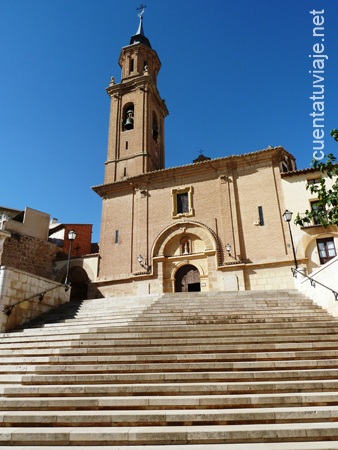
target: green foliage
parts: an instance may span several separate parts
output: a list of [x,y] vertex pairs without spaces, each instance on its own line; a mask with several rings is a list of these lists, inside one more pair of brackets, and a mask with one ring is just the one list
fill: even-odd
[[336,129],[332,129],[330,133],[333,138],[337,141],[338,141],[338,130]]
[[[337,159],[333,154],[329,154],[322,160],[313,160],[311,166],[320,171],[322,175],[317,183],[307,184],[306,189],[308,190],[317,198],[315,206],[312,210],[306,210],[304,214],[301,215],[298,213],[295,220],[295,224],[302,226],[308,226],[313,224],[320,225],[325,227],[331,225],[338,225],[338,168]],[[327,179],[335,179],[332,187],[328,188],[326,184]],[[338,130],[332,130],[331,134],[338,142]]]

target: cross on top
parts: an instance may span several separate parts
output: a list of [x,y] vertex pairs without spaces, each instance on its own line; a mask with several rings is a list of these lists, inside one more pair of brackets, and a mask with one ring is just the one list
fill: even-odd
[[138,13],[138,18],[139,16],[140,20],[143,15],[145,10],[145,8],[148,6],[141,4],[140,5],[137,9]]

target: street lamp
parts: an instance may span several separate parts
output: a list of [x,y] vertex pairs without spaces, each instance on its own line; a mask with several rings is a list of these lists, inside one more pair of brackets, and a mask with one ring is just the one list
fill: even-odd
[[150,272],[151,268],[151,266],[147,264],[147,260],[144,260],[143,256],[141,255],[139,255],[137,259],[141,267],[147,270],[147,272]]
[[228,243],[225,248],[226,248],[226,250],[229,256],[231,256],[231,245]]
[[298,269],[298,265],[296,257],[296,255],[293,238],[290,224],[292,217],[292,215],[293,213],[287,210],[284,211],[283,216],[284,219],[288,224],[291,241],[293,253],[295,266],[296,270]]
[[67,266],[65,282],[66,290],[67,290],[69,286],[68,281],[69,271],[70,265],[70,261],[72,246],[72,244],[76,237],[76,233],[74,230],[70,230],[68,233],[69,247],[68,255]]

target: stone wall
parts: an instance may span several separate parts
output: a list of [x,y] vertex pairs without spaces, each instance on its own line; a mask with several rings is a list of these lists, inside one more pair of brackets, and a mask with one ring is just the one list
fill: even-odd
[[[65,291],[64,285],[20,270],[7,267],[1,265],[0,270],[0,332],[5,332],[15,328],[33,318],[63,303],[69,301],[70,295],[70,290]],[[30,299],[19,304],[12,308],[10,307],[19,302],[26,299]],[[40,301],[39,294],[47,291]],[[5,311],[10,312],[8,316]]]
[[55,245],[43,240],[10,231],[10,236],[6,238],[3,244],[1,259],[1,265],[21,270],[45,278],[52,278],[52,264],[56,254],[57,249]]

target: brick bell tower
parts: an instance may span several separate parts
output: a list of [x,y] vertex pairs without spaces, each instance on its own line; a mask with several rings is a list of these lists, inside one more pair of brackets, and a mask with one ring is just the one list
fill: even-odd
[[110,183],[141,174],[164,168],[164,120],[168,113],[167,108],[157,89],[157,78],[161,65],[158,55],[153,49],[143,30],[143,20],[144,6],[140,6],[139,11],[139,26],[135,35],[131,37],[129,45],[122,48],[119,60],[119,64],[122,70],[121,83],[115,84],[113,77],[107,91],[111,99],[108,144],[108,154],[105,172],[105,184]]

